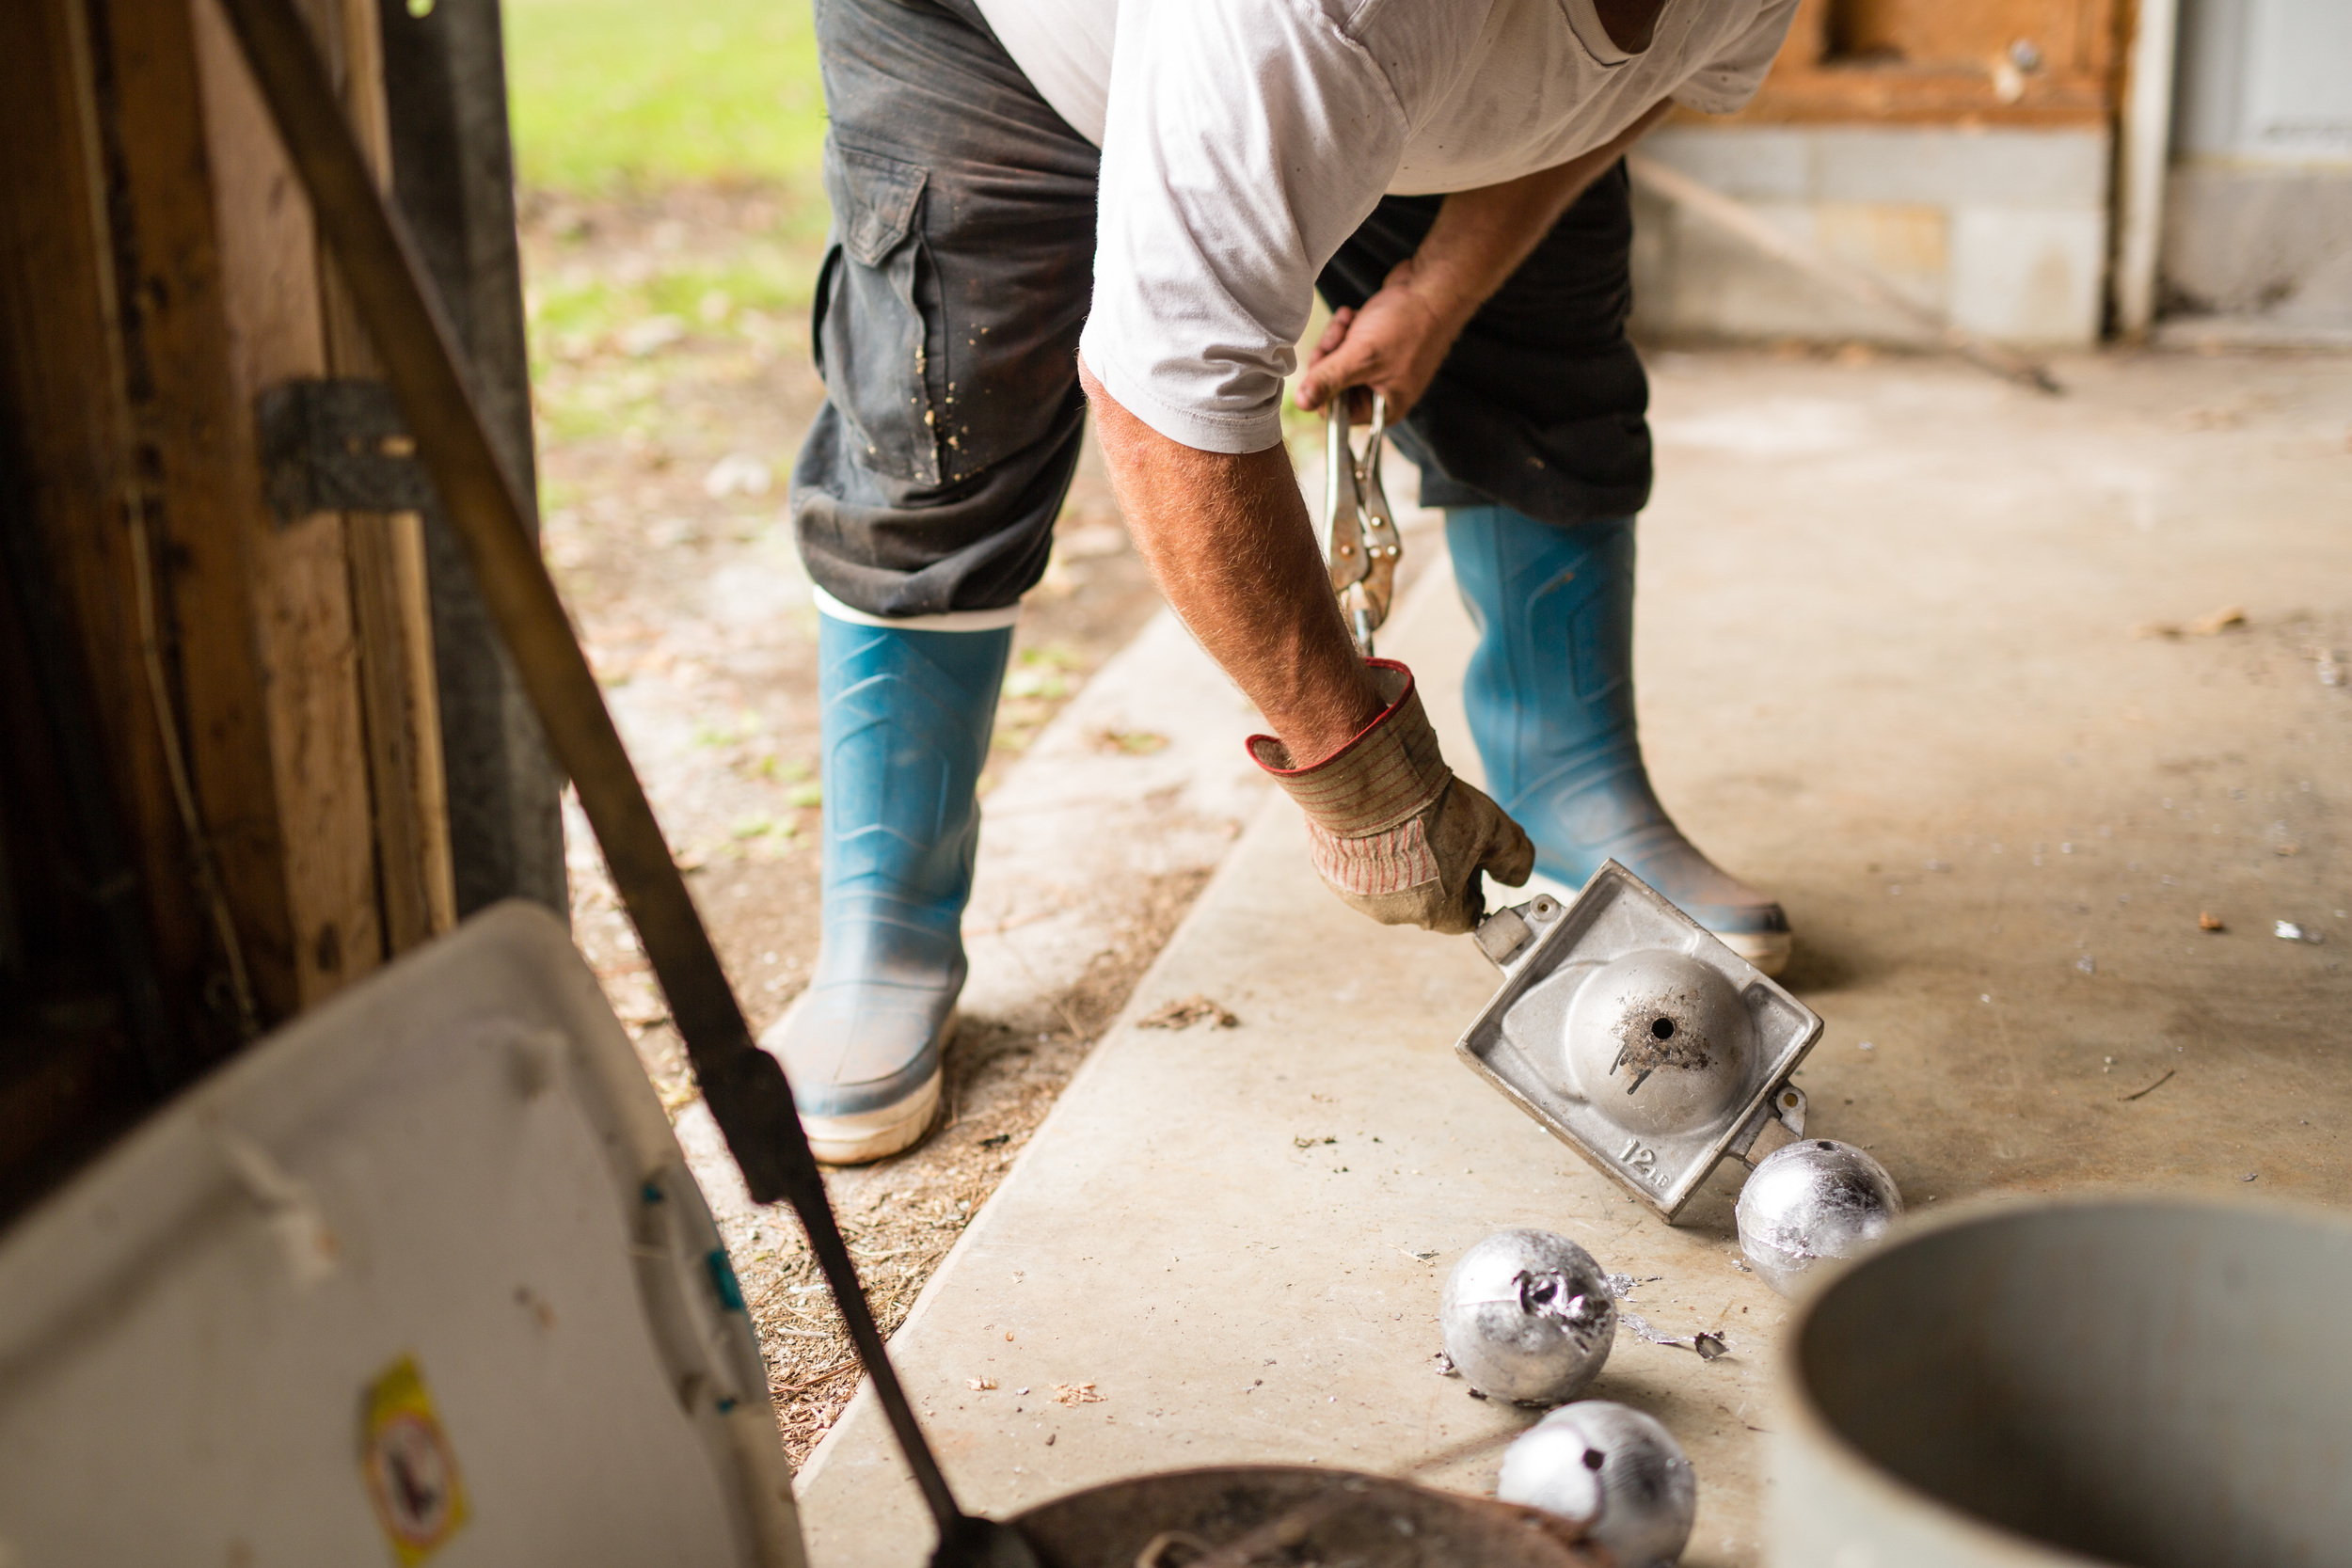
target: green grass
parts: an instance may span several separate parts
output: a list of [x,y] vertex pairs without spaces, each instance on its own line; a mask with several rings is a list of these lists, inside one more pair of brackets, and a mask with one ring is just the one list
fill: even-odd
[[522,182],[528,187],[583,196],[616,195],[685,182],[769,182],[814,198],[825,120],[808,0],[510,0],[505,8],[512,111]]
[[[669,355],[720,346],[739,348],[760,332],[775,335],[784,320],[801,316],[808,307],[816,261],[814,251],[762,241],[711,262],[688,261],[626,283],[608,274],[556,267],[532,281],[526,293],[533,380],[540,389],[539,417],[543,430],[557,441],[598,438],[657,422]],[[555,375],[559,359],[583,366],[584,374]]]
[[561,273],[534,286],[531,306],[534,329],[554,336],[607,333],[651,315],[674,317],[688,330],[723,328],[742,310],[798,313],[809,305],[811,283],[804,259],[774,247],[755,247],[718,264],[690,263],[660,271],[639,282],[628,285],[602,275],[578,276]]

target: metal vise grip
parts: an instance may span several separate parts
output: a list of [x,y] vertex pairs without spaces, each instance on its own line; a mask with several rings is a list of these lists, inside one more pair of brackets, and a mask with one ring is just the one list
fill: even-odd
[[1323,532],[1330,580],[1359,652],[1368,657],[1374,654],[1374,633],[1389,615],[1401,552],[1401,538],[1382,486],[1380,469],[1387,420],[1386,397],[1373,393],[1373,416],[1367,446],[1359,460],[1350,438],[1349,392],[1343,389],[1331,397],[1327,424],[1326,499]]

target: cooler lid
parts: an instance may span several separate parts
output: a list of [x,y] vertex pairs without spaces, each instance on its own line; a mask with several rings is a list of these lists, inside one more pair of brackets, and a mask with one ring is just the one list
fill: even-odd
[[0,1240],[0,1563],[14,1568],[111,1562],[267,1565],[801,1564],[801,1547],[760,1359],[724,1250],[634,1052],[561,924],[519,901],[497,907],[261,1042],[178,1100]]

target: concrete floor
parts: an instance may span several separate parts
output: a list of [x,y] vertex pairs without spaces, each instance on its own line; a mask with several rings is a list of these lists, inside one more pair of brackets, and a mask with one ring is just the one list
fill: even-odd
[[[2172,1185],[2345,1203],[2352,887],[2344,857],[2352,743],[2352,358],[2110,357],[2061,365],[2071,394],[2050,401],[1946,364],[1665,356],[1656,368],[1661,483],[1644,528],[1638,662],[1653,772],[1684,826],[1724,863],[1781,894],[1799,936],[1787,983],[1828,1020],[1804,1072],[1816,1131],[1872,1148],[1918,1210],[1981,1196]],[[1734,1353],[1713,1362],[1624,1333],[1594,1394],[1649,1408],[1677,1433],[1702,1481],[1692,1564],[1763,1561],[1759,1505],[1784,1304],[1738,1265],[1724,1172],[1675,1228],[1653,1220],[1455,1063],[1451,1045],[1493,987],[1470,942],[1366,925],[1316,885],[1293,808],[1271,800],[897,1338],[898,1358],[967,1504],[995,1513],[1136,1470],[1258,1458],[1401,1469],[1474,1491],[1492,1486],[1496,1449],[1427,1465],[1451,1447],[1526,1423],[1432,1370],[1438,1287],[1460,1250],[1502,1225],[1537,1224],[1579,1239],[1610,1269],[1655,1278],[1630,1305],[1665,1334],[1718,1328]],[[930,1534],[871,1402],[861,1394],[801,1478],[818,1568],[918,1561]],[[1450,695],[1470,639],[1444,573],[1432,572],[1382,647],[1418,668],[1457,767],[1475,764]],[[1132,1021],[1197,991],[1240,1016],[1234,1030],[1142,1031]],[[2247,622],[2209,636],[2162,634],[2230,604]],[[1090,1385],[1100,1402],[1057,1403],[1056,1387]],[[2280,919],[2326,940],[2280,941]]]

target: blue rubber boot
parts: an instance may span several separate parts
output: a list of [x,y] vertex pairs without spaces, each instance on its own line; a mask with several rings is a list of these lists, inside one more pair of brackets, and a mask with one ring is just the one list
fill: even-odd
[[1627,516],[1557,528],[1497,505],[1449,510],[1447,534],[1459,592],[1481,636],[1463,684],[1469,719],[1494,799],[1527,831],[1537,847],[1536,871],[1573,892],[1606,860],[1614,858],[1768,974],[1785,967],[1792,942],[1779,904],[1717,868],[1683,836],[1656,797],[1640,753],[1631,673],[1634,519]]
[[769,1041],[783,1058],[810,1142],[819,1161],[842,1165],[878,1159],[911,1146],[928,1130],[940,1096],[942,1056],[967,967],[959,927],[970,891],[978,830],[976,784],[987,754],[1012,630],[935,631],[856,625],[821,615],[819,640],[822,770],[822,940],[814,980]]

